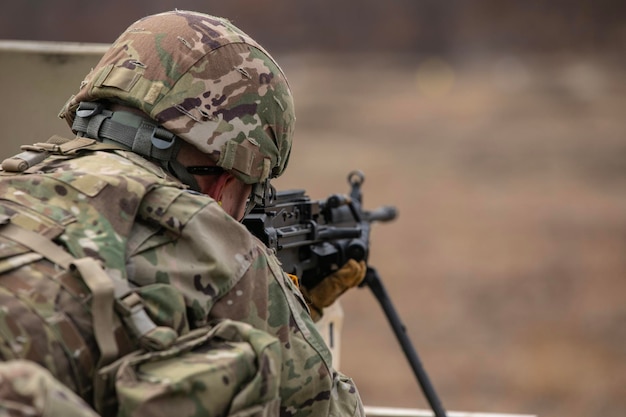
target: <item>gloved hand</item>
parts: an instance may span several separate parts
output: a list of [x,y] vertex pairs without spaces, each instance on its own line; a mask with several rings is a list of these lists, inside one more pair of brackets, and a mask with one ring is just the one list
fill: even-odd
[[314,322],[318,321],[323,315],[323,309],[329,306],[335,302],[337,298],[347,290],[360,284],[365,276],[367,267],[365,261],[358,261],[351,259],[339,269],[324,279],[317,285],[311,289],[301,286],[301,290],[308,305],[311,311],[311,316]]

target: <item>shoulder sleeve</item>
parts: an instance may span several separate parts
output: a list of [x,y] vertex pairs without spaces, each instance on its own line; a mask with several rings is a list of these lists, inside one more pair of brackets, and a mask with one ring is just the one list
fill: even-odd
[[282,270],[276,257],[241,224],[225,213],[214,200],[181,193],[174,196],[159,196],[160,205],[149,209],[159,215],[146,216],[136,230],[132,261],[133,281],[141,286],[156,282],[167,282],[176,286],[184,295],[190,313],[191,324],[196,327],[223,318],[244,322],[277,337],[280,342],[282,359],[280,387],[281,415],[292,415],[302,412],[306,415],[331,415],[337,410],[353,410],[345,415],[359,415],[360,401],[358,392],[351,381],[332,368],[332,360],[330,352],[311,319],[305,303],[298,289]]
[[129,259],[129,278],[134,284],[143,286],[155,283],[170,283],[177,287],[183,294],[192,313],[195,326],[203,325],[214,303],[233,288],[251,266],[257,246],[256,241],[246,228],[231,217],[211,198],[165,187],[149,194],[144,201],[127,248]]
[[362,406],[359,394],[351,380],[332,368],[332,360],[330,352],[310,317],[308,310],[299,290],[282,270],[276,257],[260,242],[255,240],[258,248],[253,252],[253,261],[250,267],[230,292],[216,303],[210,313],[212,318],[229,318],[248,323],[277,337],[281,343],[282,359],[280,388],[281,406],[281,415],[346,415],[357,416],[362,415]]

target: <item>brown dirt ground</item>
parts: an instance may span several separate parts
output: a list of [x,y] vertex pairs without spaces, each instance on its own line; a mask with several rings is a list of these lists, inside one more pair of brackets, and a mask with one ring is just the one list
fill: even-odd
[[[626,86],[622,64],[580,57],[537,58],[503,57],[456,64],[415,62],[392,57],[337,58],[326,66],[317,57],[297,57],[283,60],[297,99],[299,113],[297,140],[287,176],[276,183],[281,188],[306,188],[314,200],[347,190],[346,175],[352,168],[365,171],[365,207],[394,204],[401,213],[395,222],[373,227],[371,263],[379,270],[446,410],[533,413],[543,416],[621,416],[626,409],[626,193],[626,122]],[[356,380],[366,405],[428,407],[374,297],[365,289],[346,294],[343,304],[346,316],[342,344],[341,369]]]
[[[365,171],[365,206],[370,209],[387,203],[398,207],[398,220],[373,227],[371,262],[379,271],[445,407],[449,410],[526,413],[557,417],[622,416],[626,407],[626,214],[626,122],[626,87],[623,62],[575,56],[540,58],[518,57],[486,57],[454,64],[384,56],[328,57],[294,55],[279,57],[294,89],[299,117],[296,142],[288,174],[275,183],[280,188],[305,188],[313,199],[322,199],[333,193],[347,191],[346,176],[353,168]],[[367,290],[354,290],[343,297],[345,313],[341,369],[356,380],[366,405],[428,408],[378,304]],[[17,141],[31,143],[50,133],[49,125],[37,122],[51,115],[52,133],[69,133],[53,116],[70,92],[75,91],[87,65],[78,58],[47,57],[47,76],[37,72],[43,64],[30,58],[0,67],[5,104],[0,116],[5,135],[4,156],[14,153]]]

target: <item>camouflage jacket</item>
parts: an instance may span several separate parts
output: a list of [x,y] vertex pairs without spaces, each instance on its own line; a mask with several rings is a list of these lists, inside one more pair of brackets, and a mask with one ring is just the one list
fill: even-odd
[[[132,153],[121,150],[92,150],[88,145],[79,152],[66,155],[52,155],[24,173],[0,176],[0,215],[63,244],[74,257],[94,257],[103,263],[109,276],[117,277],[142,288],[157,284],[170,284],[182,294],[186,309],[185,320],[168,317],[167,302],[156,301],[156,309],[163,308],[163,316],[180,334],[209,325],[215,320],[226,318],[247,323],[277,338],[281,347],[280,384],[280,416],[363,415],[359,394],[351,380],[332,368],[330,353],[311,320],[299,290],[283,272],[275,256],[243,226],[223,211],[216,201],[207,196],[186,190],[178,181],[165,174],[161,168]],[[38,287],[36,276],[17,285],[4,285],[4,276],[20,265],[14,251],[1,251],[7,241],[0,239],[0,273],[0,301],[4,309],[0,314],[0,354],[5,360],[25,358],[34,360],[50,370],[54,376],[80,394],[80,384],[65,375],[72,366],[63,367],[59,358],[42,351],[36,337],[48,338],[48,347],[54,344],[71,345],[66,341],[60,342],[49,335],[50,331],[22,323],[9,313],[13,305],[18,310],[19,286],[31,285],[31,295]],[[80,320],[80,306],[64,307],[66,314],[80,332],[89,333],[89,324]],[[91,352],[75,353],[81,362],[94,364],[97,350],[92,341]],[[39,300],[39,304],[52,303],[47,309],[59,310],[60,296],[48,294],[56,300]],[[63,325],[57,325],[58,334],[66,335]],[[20,342],[20,349],[6,348]],[[90,376],[81,375],[77,378],[87,380]]]

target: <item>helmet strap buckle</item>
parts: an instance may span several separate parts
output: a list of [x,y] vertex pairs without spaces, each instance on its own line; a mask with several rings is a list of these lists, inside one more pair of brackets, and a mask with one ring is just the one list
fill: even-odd
[[88,118],[95,115],[100,114],[104,108],[102,104],[98,102],[80,102],[80,103],[76,111],[76,116],[83,118]]
[[150,140],[153,146],[158,149],[162,150],[166,150],[174,146],[176,137],[174,134],[159,126],[154,126],[154,128]]
[[265,180],[252,185],[251,193],[247,201],[245,211],[242,220],[258,205],[263,206],[269,205],[272,200],[275,193],[275,189],[271,186],[269,178]]

